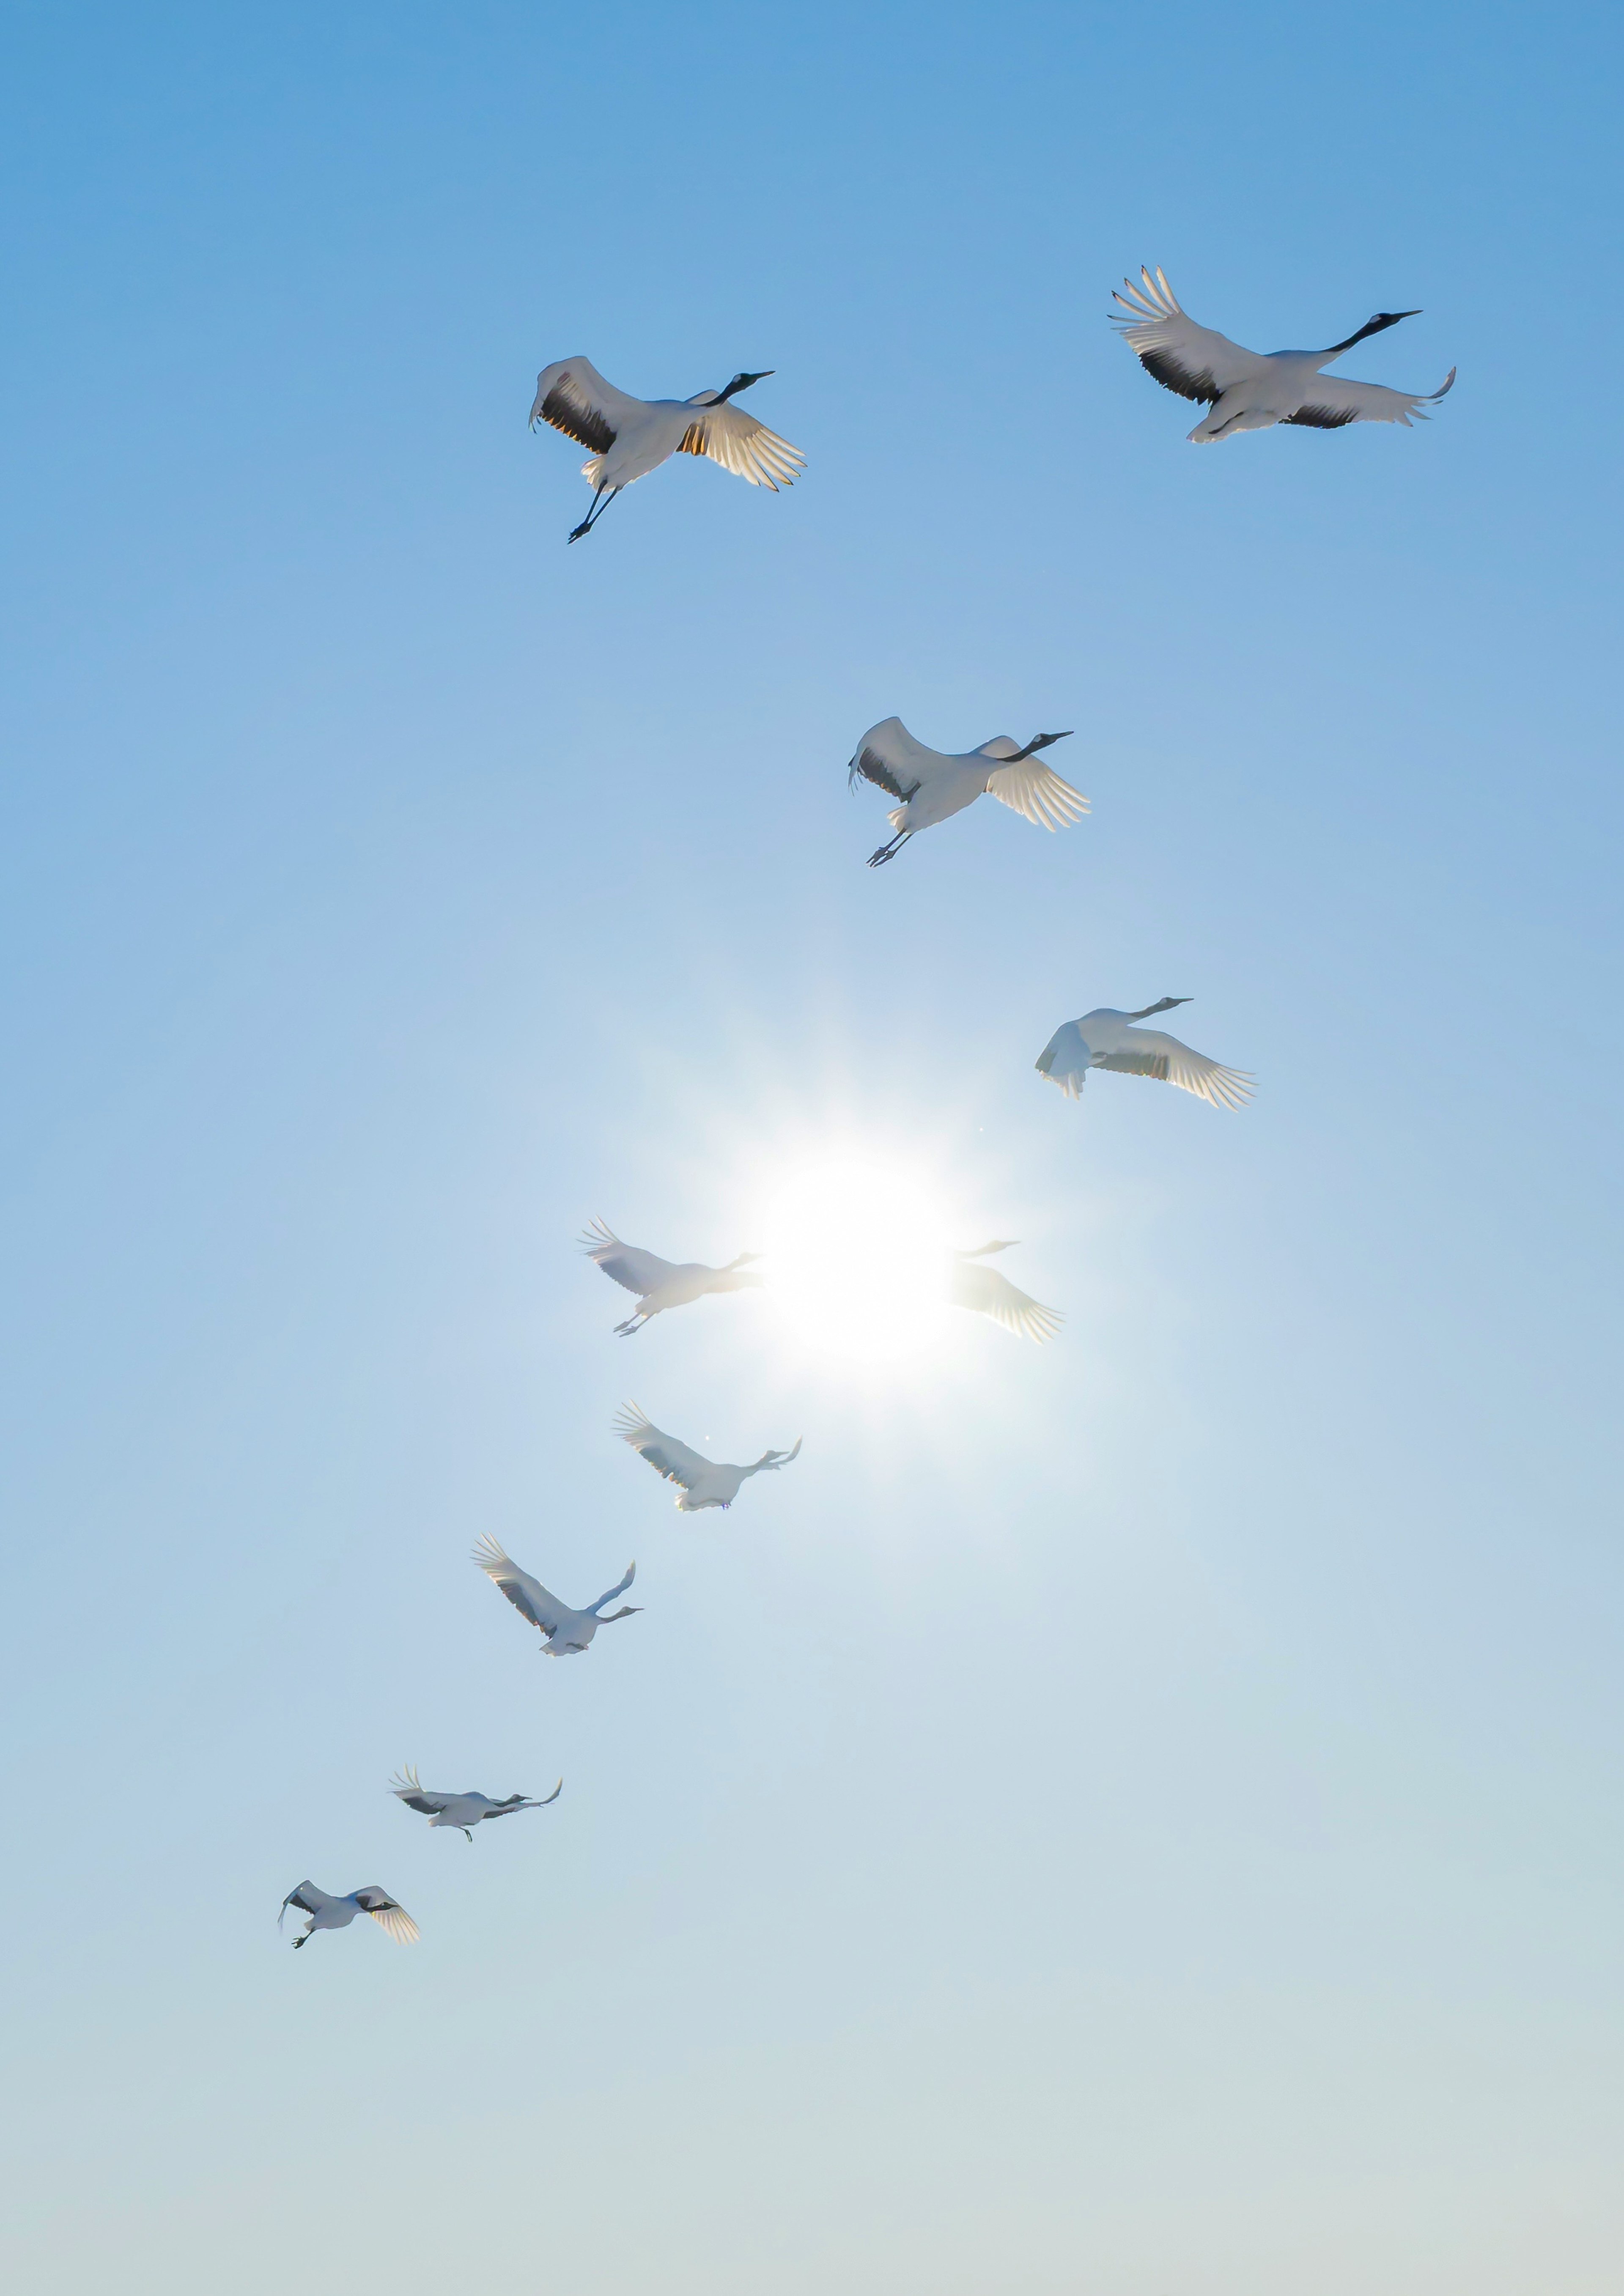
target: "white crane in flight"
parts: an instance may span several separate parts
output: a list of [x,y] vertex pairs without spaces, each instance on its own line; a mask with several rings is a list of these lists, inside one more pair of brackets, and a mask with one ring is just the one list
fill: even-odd
[[745,1480],[763,1471],[775,1470],[793,1461],[802,1449],[800,1438],[789,1451],[768,1450],[751,1464],[711,1463],[678,1439],[656,1428],[634,1401],[623,1406],[613,1423],[615,1432],[663,1477],[679,1488],[677,1508],[684,1512],[731,1507]]
[[900,801],[888,816],[896,834],[869,857],[870,867],[890,861],[911,836],[964,810],[983,794],[989,794],[1031,823],[1051,831],[1075,822],[1089,810],[1087,799],[1034,756],[1036,752],[1070,736],[1067,733],[1040,734],[1021,748],[1007,736],[998,735],[969,754],[939,753],[918,742],[895,716],[874,726],[864,735],[849,766],[849,789],[863,777]]
[[1456,381],[1455,367],[1434,394],[1409,395],[1387,387],[1325,375],[1320,370],[1360,341],[1419,312],[1377,313],[1351,336],[1325,349],[1256,353],[1191,320],[1179,306],[1159,267],[1153,275],[1142,266],[1140,287],[1125,279],[1126,294],[1113,294],[1121,313],[1110,315],[1147,372],[1167,389],[1192,401],[1210,403],[1211,410],[1187,436],[1192,443],[1209,443],[1243,431],[1284,424],[1333,430],[1362,421],[1397,422],[1409,427],[1412,418],[1427,419],[1423,408],[1442,399]]
[[1237,1110],[1251,1098],[1256,1086],[1250,1074],[1222,1066],[1166,1032],[1130,1025],[1192,1000],[1167,997],[1135,1013],[1101,1007],[1058,1028],[1034,1065],[1070,1098],[1079,1099],[1090,1067],[1165,1080],[1215,1105]]
[[990,1242],[972,1250],[954,1252],[947,1294],[954,1305],[988,1316],[1005,1328],[1041,1344],[1059,1332],[1064,1319],[1057,1311],[1042,1305],[1011,1283],[1000,1272],[980,1264],[987,1256],[1013,1248],[1013,1240]]
[[390,1789],[409,1808],[429,1816],[431,1826],[462,1829],[472,1844],[473,1824],[524,1809],[550,1806],[562,1794],[562,1777],[551,1796],[537,1800],[515,1794],[496,1801],[473,1790],[454,1794],[422,1788],[415,1767],[406,1765],[390,1784]]
[[638,1612],[642,1607],[627,1605],[603,1617],[603,1605],[627,1589],[636,1578],[636,1563],[629,1564],[622,1578],[594,1603],[578,1611],[566,1605],[514,1562],[488,1532],[477,1543],[472,1557],[523,1618],[538,1628],[545,1639],[542,1654],[556,1658],[586,1652],[600,1626]]
[[539,373],[529,426],[543,421],[592,451],[581,472],[595,489],[586,518],[567,537],[570,543],[587,533],[615,495],[678,452],[706,456],[750,483],[776,490],[790,486],[806,463],[800,452],[731,401],[774,372],[738,373],[722,391],[703,390],[688,399],[644,401],[616,390],[582,357],[555,362]]
[[420,1933],[410,1915],[379,1885],[367,1885],[341,1897],[331,1896],[307,1879],[285,1897],[276,1922],[280,1931],[287,1908],[291,1905],[311,1916],[303,1933],[294,1940],[295,1950],[303,1946],[316,1931],[346,1928],[360,1912],[367,1914],[398,1942],[416,1942]]
[[624,1243],[600,1220],[594,1220],[580,1240],[581,1248],[603,1273],[638,1297],[636,1313],[614,1328],[618,1335],[630,1336],[655,1315],[707,1296],[763,1284],[764,1277],[743,1271],[761,1255],[745,1251],[720,1268],[700,1263],[669,1263],[651,1251]]

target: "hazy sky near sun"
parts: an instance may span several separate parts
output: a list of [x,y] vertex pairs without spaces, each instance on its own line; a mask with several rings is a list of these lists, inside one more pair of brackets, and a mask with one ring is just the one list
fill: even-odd
[[[1602,2296],[1616,2284],[1621,2063],[1618,1460],[1618,16],[1596,8],[538,7],[10,8],[0,37],[6,745],[0,857],[7,1925],[4,2266],[31,2296],[480,2291],[496,2296]],[[758,1249],[803,1175],[852,1171],[854,1216],[926,1217],[1068,1318],[1041,1350],[960,1315],[879,1363],[832,1349],[764,1292],[611,1334],[628,1304],[573,1249],[589,1217],[679,1259]],[[1259,348],[1338,340],[1378,308],[1423,308],[1346,362],[1355,376],[1452,395],[1428,425],[1183,444],[1196,411],[1152,387],[1104,323],[1114,283],[1159,262],[1193,315]],[[538,366],[579,351],[633,392],[678,396],[772,367],[748,404],[809,459],[776,498],[687,457],[633,488],[578,549],[580,449],[524,424]],[[988,803],[868,873],[885,806],[844,783],[856,737],[892,711],[939,747],[1074,726],[1054,761],[1095,810],[1054,838]],[[1061,1021],[1169,994],[1190,1042],[1260,1078],[1243,1114],[1110,1076],[1070,1105],[1031,1067]],[[568,1599],[593,1597],[636,1557],[641,1613],[556,1666],[467,1560],[486,1530]],[[625,1398],[718,1458],[806,1443],[726,1514],[687,1519],[609,1428]],[[381,1881],[422,1923],[410,1953],[366,1925],[292,1955],[275,1908],[304,1875],[335,1891]],[[403,1760],[434,1784],[563,1796],[465,1841],[408,1816],[385,1792]]]

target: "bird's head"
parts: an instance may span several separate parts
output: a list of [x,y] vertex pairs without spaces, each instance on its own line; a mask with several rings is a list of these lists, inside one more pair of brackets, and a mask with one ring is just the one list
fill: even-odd
[[606,1615],[601,1620],[599,1623],[610,1623],[632,1615],[638,1614],[644,1606],[624,1605],[619,1609]]
[[767,370],[755,373],[739,372],[718,396],[714,404],[723,404],[742,391],[752,387],[761,380],[766,379],[776,371]]
[[1013,1247],[1018,1240],[994,1240],[971,1250],[956,1251],[953,1256],[956,1259],[968,1261],[984,1258]]
[[1165,996],[1151,1005],[1131,1013],[1128,1017],[1131,1020],[1137,1021],[1177,1007],[1193,999],[1187,997],[1176,997]]
[[722,1272],[730,1273],[755,1263],[763,1256],[749,1251],[745,1251],[736,1256],[733,1261],[726,1263]]

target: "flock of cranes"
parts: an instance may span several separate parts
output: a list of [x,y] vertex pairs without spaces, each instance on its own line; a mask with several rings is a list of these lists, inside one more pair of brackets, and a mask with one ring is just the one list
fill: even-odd
[[[1167,390],[1210,409],[1188,436],[1200,444],[1281,424],[1333,430],[1363,421],[1410,424],[1451,390],[1455,369],[1435,393],[1416,395],[1324,373],[1341,354],[1416,312],[1382,312],[1330,348],[1257,354],[1188,318],[1159,269],[1124,282],[1113,322],[1146,371]],[[801,453],[734,402],[773,371],[739,372],[725,388],[681,399],[641,400],[612,387],[586,358],[559,360],[540,373],[530,415],[591,450],[582,472],[594,489],[587,514],[567,537],[571,544],[589,532],[618,494],[679,452],[705,457],[757,487],[788,488],[807,465]],[[1050,832],[1078,823],[1089,801],[1038,755],[1070,734],[1040,732],[1021,746],[1002,734],[965,752],[941,752],[922,743],[893,715],[864,734],[847,767],[849,788],[865,780],[892,798],[891,837],[869,857],[870,868],[890,862],[917,832],[948,821],[986,794]],[[1197,1052],[1164,1030],[1136,1025],[1191,1000],[1167,996],[1135,1012],[1101,1006],[1058,1027],[1034,1066],[1071,1100],[1094,1068],[1168,1082],[1218,1108],[1238,1110],[1252,1096],[1253,1078]],[[637,1302],[614,1332],[630,1338],[657,1316],[706,1297],[766,1284],[758,1254],[744,1250],[723,1266],[673,1261],[623,1241],[597,1219],[580,1240],[587,1257]],[[486,1533],[472,1557],[540,1639],[540,1655],[559,1658],[586,1653],[601,1627],[640,1613],[639,1604],[605,1609],[635,1584],[636,1562],[598,1599],[577,1610],[551,1593]],[[653,1424],[636,1403],[627,1404],[611,1431],[677,1490],[680,1512],[731,1508],[749,1478],[793,1463],[802,1441],[742,1464],[713,1462]],[[943,1297],[1039,1344],[1056,1335],[1063,1319],[985,1263],[1013,1244],[999,1239],[947,1255]],[[474,1825],[556,1801],[563,1781],[545,1798],[425,1790],[411,1767],[390,1784],[403,1806],[472,1841]],[[376,1884],[335,1897],[306,1880],[283,1900],[309,1916],[296,1948],[319,1931],[346,1928],[363,1912],[399,1942],[415,1941],[418,1926],[395,1898]]]

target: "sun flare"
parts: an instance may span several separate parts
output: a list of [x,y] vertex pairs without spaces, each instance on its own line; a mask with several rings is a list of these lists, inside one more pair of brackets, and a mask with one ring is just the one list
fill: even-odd
[[763,1225],[769,1284],[787,1321],[801,1338],[821,1351],[869,1362],[917,1356],[935,1344],[947,1323],[946,1275],[950,1242],[947,1209],[907,1165],[890,1168],[878,1157],[836,1153],[796,1168],[767,1197]]

